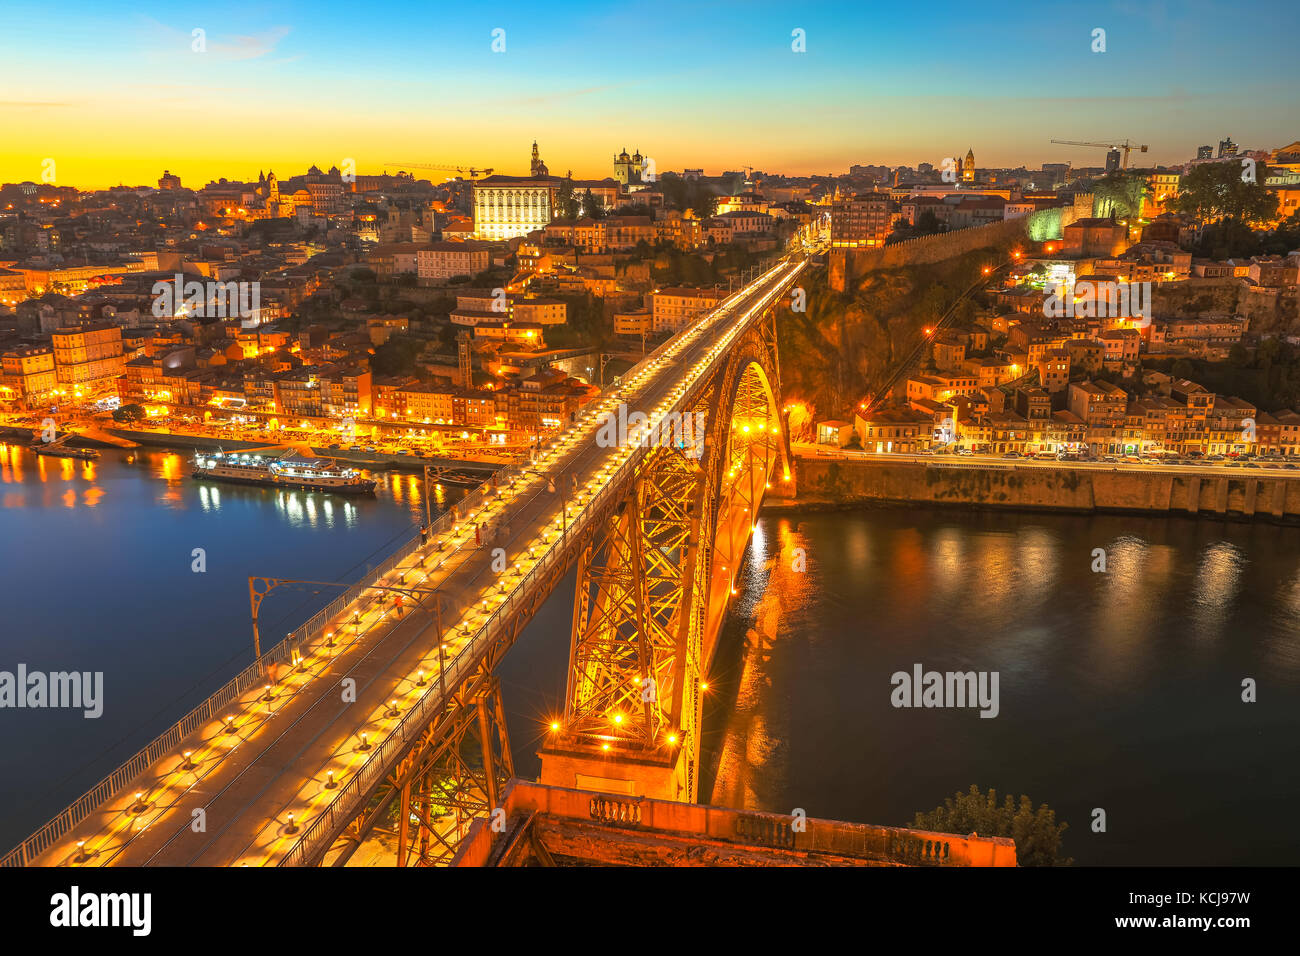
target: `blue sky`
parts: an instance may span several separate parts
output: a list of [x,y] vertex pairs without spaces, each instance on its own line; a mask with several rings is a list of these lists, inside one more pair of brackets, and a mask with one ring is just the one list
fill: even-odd
[[[60,4],[53,21],[48,4],[8,3],[0,49],[0,181],[35,178],[43,157],[58,158],[61,181],[92,185],[153,180],[165,165],[186,178],[245,177],[268,165],[292,172],[313,161],[323,166],[353,157],[362,173],[392,167],[389,161],[472,163],[522,173],[534,136],[553,171],[606,176],[612,154],[624,145],[655,157],[658,168],[753,166],[796,173],[843,171],[851,162],[930,163],[973,147],[979,165],[1072,161],[1077,165],[1101,164],[1103,151],[1050,145],[1049,139],[1131,139],[1151,145],[1150,162],[1177,162],[1228,134],[1244,148],[1268,148],[1300,138],[1300,4],[1267,1],[1244,7],[1226,3],[796,4],[792,3],[494,4],[486,8],[410,2]],[[1106,53],[1091,52],[1093,29],[1106,30]],[[191,51],[193,29],[206,30],[206,52]],[[492,53],[492,30],[505,29],[505,53]],[[805,31],[806,53],[791,52],[794,29]]]

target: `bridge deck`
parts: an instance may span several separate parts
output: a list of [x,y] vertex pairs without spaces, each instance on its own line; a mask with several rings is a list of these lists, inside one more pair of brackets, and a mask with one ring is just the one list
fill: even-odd
[[[303,860],[307,844],[331,839],[361,808],[368,793],[454,688],[486,655],[493,634],[540,579],[539,569],[570,557],[577,530],[606,513],[632,478],[636,458],[648,449],[636,439],[607,449],[595,443],[600,415],[624,403],[656,420],[690,400],[692,389],[706,381],[733,338],[782,293],[803,265],[784,261],[655,352],[619,387],[597,400],[530,467],[505,473],[498,495],[484,490],[466,499],[458,525],[431,536],[379,584],[437,589],[437,596],[422,595],[417,609],[408,598],[400,615],[383,591],[362,596],[303,649],[301,666],[271,677],[270,701],[261,688],[252,689],[146,770],[33,861],[45,865],[272,865]],[[511,570],[499,575],[492,567],[494,548],[504,548]],[[445,689],[440,685],[439,626],[443,627]],[[355,700],[344,700],[344,679],[355,681]]]

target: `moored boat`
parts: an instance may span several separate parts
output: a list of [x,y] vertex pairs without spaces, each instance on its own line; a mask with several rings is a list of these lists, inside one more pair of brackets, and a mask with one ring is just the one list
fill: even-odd
[[38,455],[83,460],[96,460],[100,457],[100,453],[94,449],[72,448],[56,443],[37,443],[27,447]]
[[358,470],[345,467],[333,459],[304,458],[291,453],[278,456],[270,456],[252,453],[232,453],[200,451],[195,454],[193,478],[207,480],[215,480],[283,488],[357,495],[374,493],[376,482],[363,476]]

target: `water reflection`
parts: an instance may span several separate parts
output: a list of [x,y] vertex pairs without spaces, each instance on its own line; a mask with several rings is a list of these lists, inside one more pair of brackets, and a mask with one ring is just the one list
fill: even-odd
[[1193,597],[1195,610],[1194,617],[1195,631],[1199,637],[1214,639],[1220,636],[1232,610],[1240,585],[1241,577],[1247,562],[1244,553],[1232,544],[1220,540],[1205,549],[1200,560]]
[[[1300,696],[1300,533],[1293,528],[1184,518],[970,514],[891,510],[763,518],[710,674],[703,801],[776,812],[815,805],[828,817],[897,825],[971,784],[1023,790],[1052,805],[1080,836],[1066,849],[1082,863],[1278,862],[1267,819],[1250,820],[1249,805],[1285,806],[1294,798],[1294,784],[1272,768],[1300,730],[1300,709],[1244,714],[1235,685],[1241,675],[1267,674],[1277,702]],[[949,710],[901,711],[889,705],[890,673],[916,660],[939,670],[997,670],[1002,678],[1002,712],[995,721]],[[1086,842],[1089,807],[1119,806],[1141,838],[1105,846]],[[1226,812],[1252,832],[1188,831],[1188,820],[1219,820]],[[1234,772],[1199,777],[1189,797],[1188,774],[1204,765],[1233,766]],[[794,572],[800,548],[807,554],[806,571]]]
[[[234,503],[242,506],[268,503],[291,524],[308,528],[341,529],[357,528],[363,512],[374,499],[352,499],[321,493],[197,481],[191,478],[191,453],[142,448],[129,451],[105,450],[97,462],[41,456],[22,445],[0,443],[0,506],[9,510],[34,506],[65,509],[94,508],[129,486],[133,493],[149,488],[151,504],[176,512],[192,508],[202,514],[219,515]],[[396,505],[417,524],[426,520],[422,475],[390,470],[370,476],[378,478],[377,499]],[[463,488],[431,483],[429,509],[435,518],[464,496]],[[41,489],[35,498],[25,492],[29,489]]]

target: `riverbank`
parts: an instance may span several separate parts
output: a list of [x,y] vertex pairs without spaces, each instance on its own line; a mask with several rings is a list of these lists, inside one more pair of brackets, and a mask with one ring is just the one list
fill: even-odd
[[[484,481],[500,467],[489,463],[445,457],[425,457],[310,446],[311,452],[319,457],[349,461],[373,470],[397,470],[421,472],[424,466],[467,471],[482,475]],[[106,430],[109,434],[147,446],[177,448],[239,450],[273,447],[301,447],[301,442],[277,443],[246,441],[143,430],[111,428]]]
[[763,513],[776,514],[853,509],[871,505],[923,505],[968,509],[1089,514],[1203,515],[1236,520],[1263,520],[1286,524],[1300,524],[1300,479],[1246,474],[1200,474],[1005,465],[997,467],[952,462],[934,463],[889,460],[865,456],[853,459],[795,458],[796,497],[764,503]]

